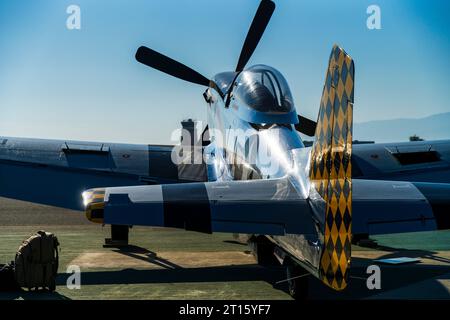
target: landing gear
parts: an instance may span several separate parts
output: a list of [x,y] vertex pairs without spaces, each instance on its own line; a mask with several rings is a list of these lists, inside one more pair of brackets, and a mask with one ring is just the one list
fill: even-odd
[[128,246],[129,234],[129,226],[117,225],[111,225],[111,238],[105,238],[105,244],[102,246],[106,248],[109,247],[123,247]]
[[56,281],[57,280],[53,279],[52,280],[49,287],[48,286],[48,290],[51,292],[54,292],[56,289]]
[[286,265],[286,274],[288,281],[288,287],[289,293],[294,299],[299,300],[305,300],[308,296],[308,282],[309,284],[308,277],[309,273],[303,268],[292,262],[291,262]]
[[274,254],[274,244],[264,236],[259,236],[249,241],[249,245],[255,258],[257,261],[258,265],[265,266],[275,266],[279,264]]

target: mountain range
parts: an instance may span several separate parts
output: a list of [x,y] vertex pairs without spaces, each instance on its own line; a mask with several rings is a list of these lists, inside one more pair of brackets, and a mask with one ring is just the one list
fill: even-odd
[[358,123],[354,123],[353,134],[354,140],[368,140],[378,142],[395,142],[408,141],[410,136],[415,135],[425,140],[429,140],[450,139],[450,112],[437,114],[422,118],[410,118],[387,120],[378,120]]

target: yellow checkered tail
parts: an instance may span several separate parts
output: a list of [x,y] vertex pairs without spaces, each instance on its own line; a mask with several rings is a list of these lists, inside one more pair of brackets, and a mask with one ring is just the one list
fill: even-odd
[[312,148],[310,173],[311,187],[315,189],[325,202],[325,221],[323,233],[324,237],[323,246],[319,268],[319,277],[327,285],[337,290],[343,290],[347,285],[351,256],[351,227],[352,205],[351,155],[352,147],[352,130],[354,91],[354,63],[351,57],[342,49],[336,45],[332,49],[329,61],[319,112],[315,136],[315,141]]

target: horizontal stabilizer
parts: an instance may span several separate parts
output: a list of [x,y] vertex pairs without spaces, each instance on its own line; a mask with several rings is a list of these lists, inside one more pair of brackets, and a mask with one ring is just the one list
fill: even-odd
[[[111,224],[171,227],[208,233],[215,232],[243,233],[273,235],[298,234],[308,234],[314,232],[314,226],[310,209],[307,200],[301,198],[287,179],[196,183],[187,183],[160,185],[123,187],[87,190],[83,195],[86,205],[86,211],[89,219],[94,215],[97,220],[100,214],[103,223]],[[103,199],[99,201],[94,199],[94,195],[104,192]]]
[[450,229],[450,184],[394,181],[360,180],[354,179],[353,184],[353,216],[352,229],[354,235],[367,235],[412,232],[428,231]]

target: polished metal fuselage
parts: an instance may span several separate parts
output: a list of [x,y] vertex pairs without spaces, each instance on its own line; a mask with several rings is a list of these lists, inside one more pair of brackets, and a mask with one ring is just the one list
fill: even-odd
[[[211,99],[207,106],[207,122],[210,140],[211,141],[204,151],[209,181],[222,181],[281,178],[286,177],[290,182],[301,199],[307,198],[309,193],[309,186],[305,186],[306,178],[308,171],[309,148],[305,147],[299,134],[292,123],[269,123],[262,125],[255,125],[260,122],[257,118],[254,123],[240,119],[238,109],[247,107],[244,105],[240,105],[236,102],[232,102],[227,106],[227,96],[223,97],[213,88],[208,88],[208,94]],[[268,237],[295,259],[299,261],[312,272],[316,272],[320,258],[321,244],[323,240],[323,231],[318,228],[317,233],[306,235],[292,235]],[[281,192],[275,196],[281,198],[287,196]]]

